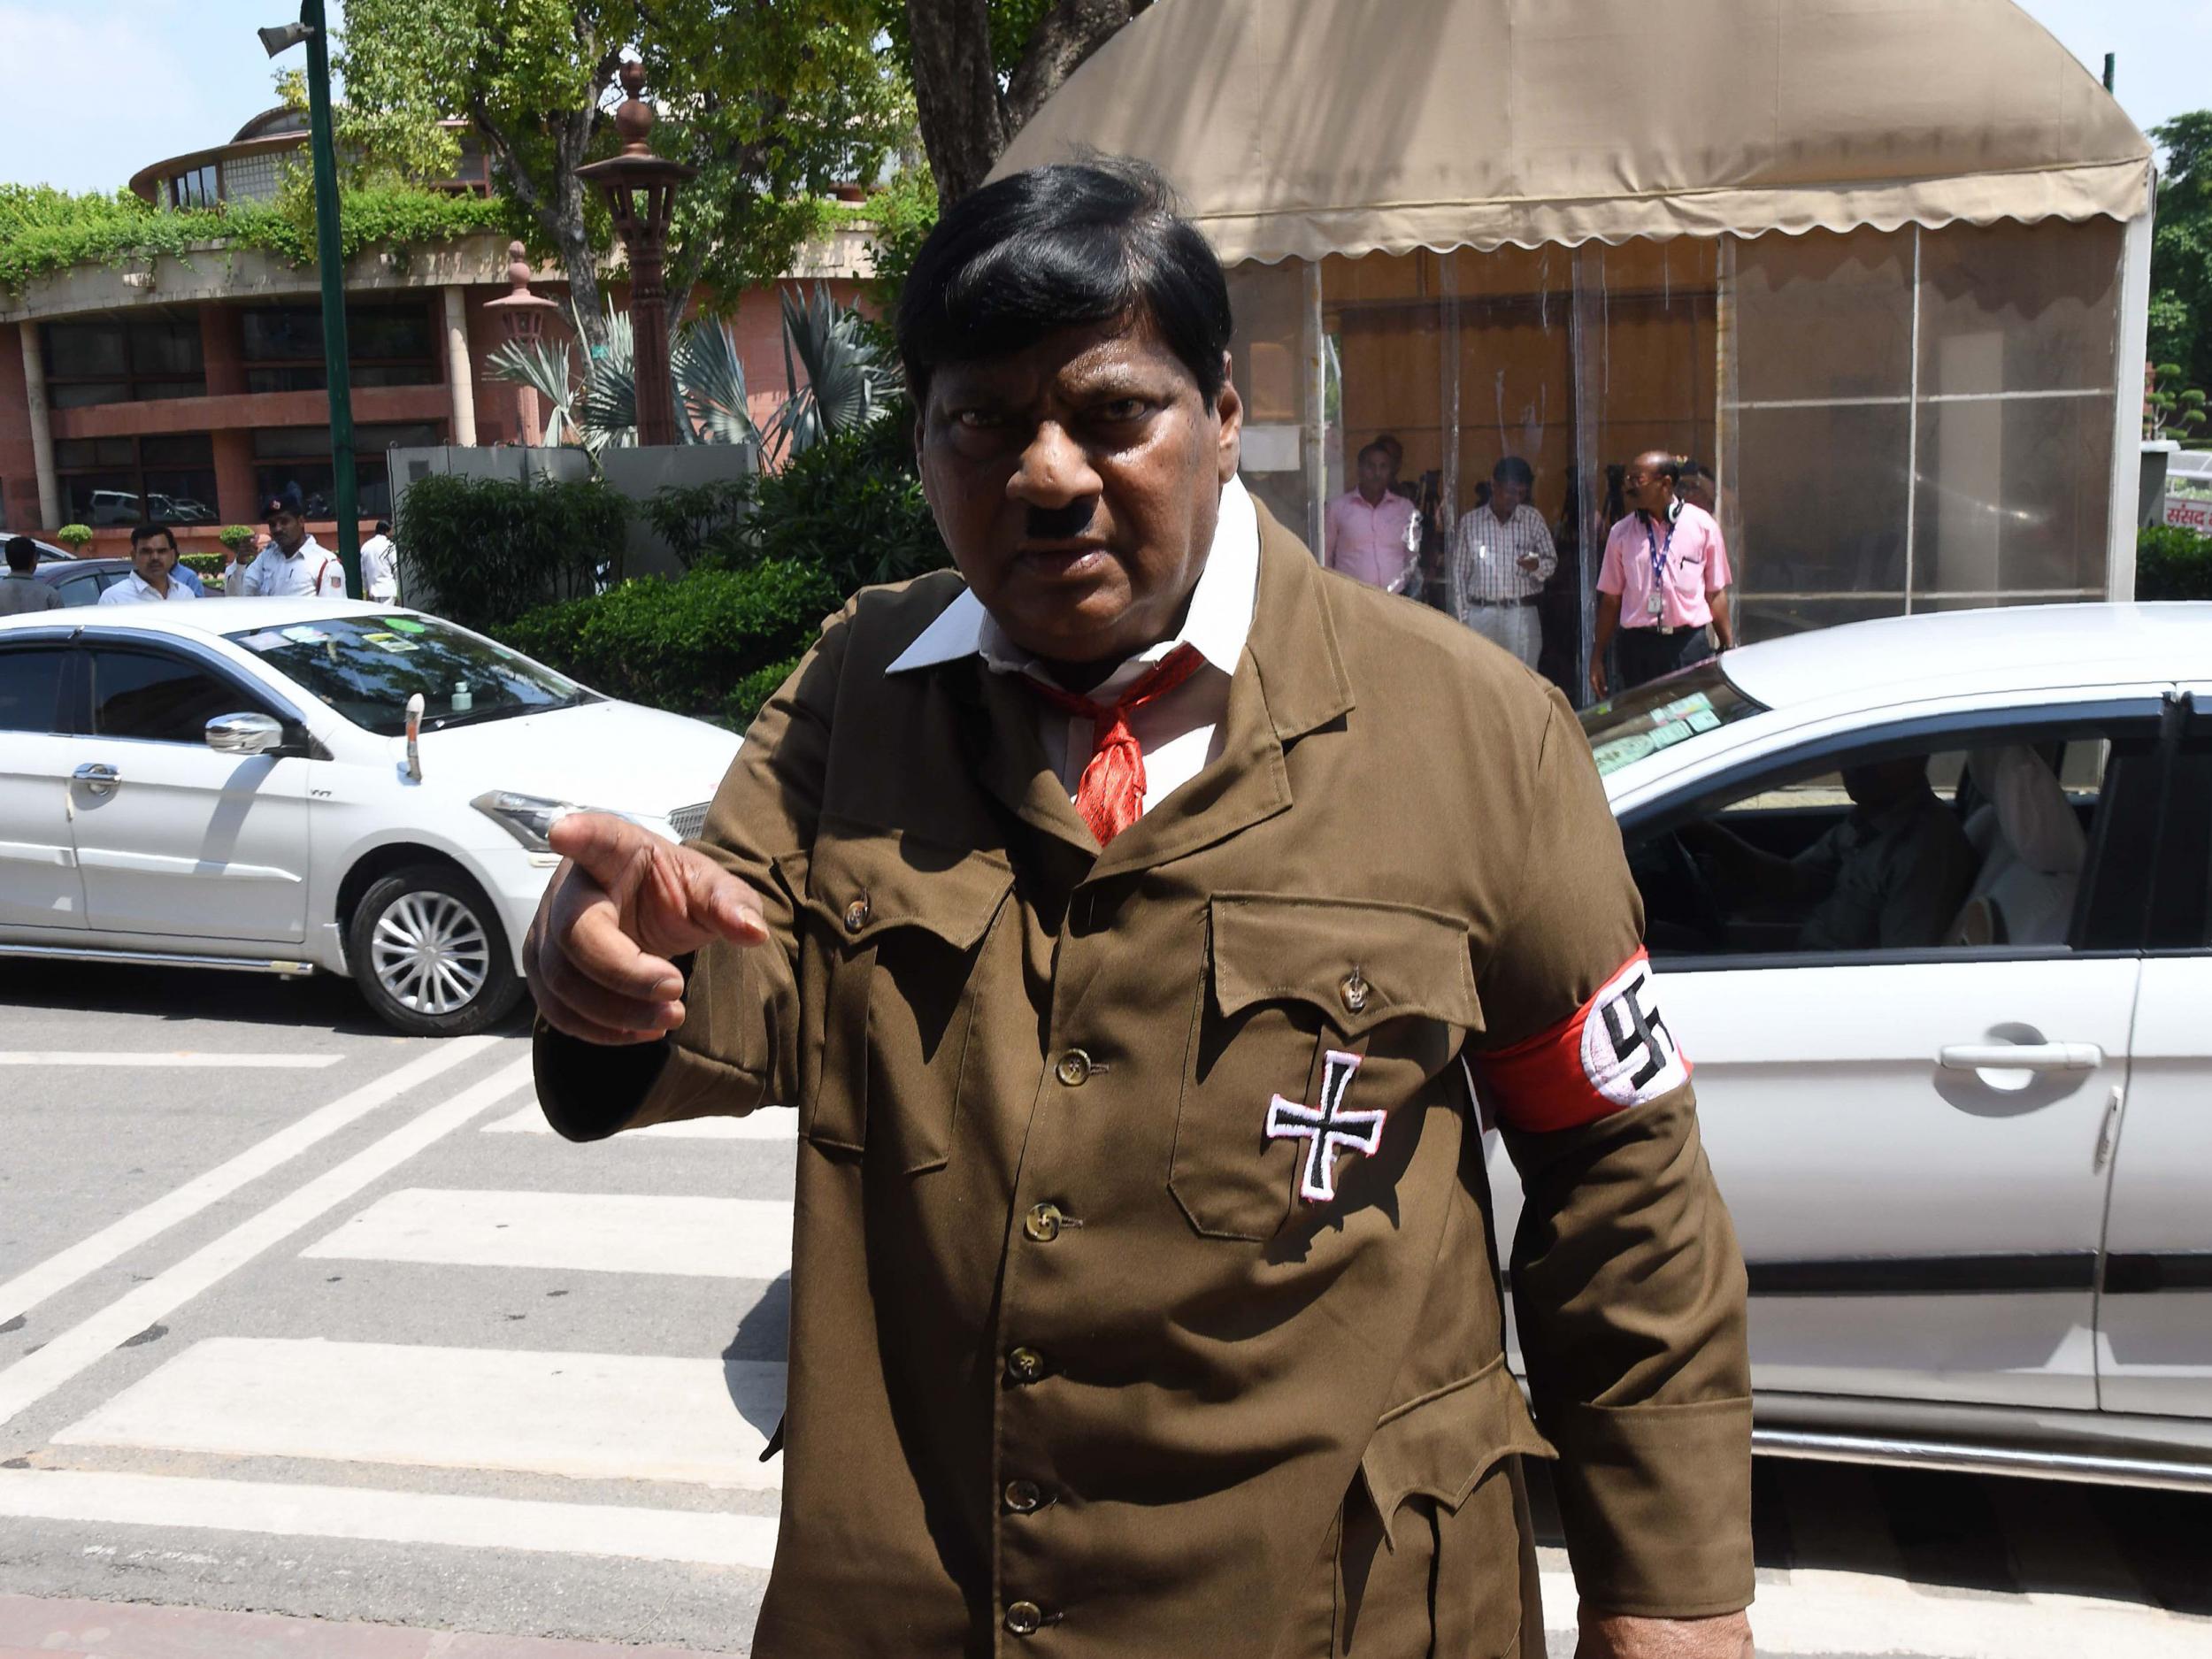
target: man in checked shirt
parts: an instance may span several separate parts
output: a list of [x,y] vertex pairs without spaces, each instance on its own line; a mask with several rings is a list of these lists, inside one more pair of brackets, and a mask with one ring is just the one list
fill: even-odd
[[1449,563],[1450,609],[1462,622],[1533,668],[1540,652],[1540,626],[1537,602],[1558,560],[1548,524],[1531,502],[1534,473],[1526,460],[1509,455],[1493,468],[1491,500],[1460,517],[1454,537]]

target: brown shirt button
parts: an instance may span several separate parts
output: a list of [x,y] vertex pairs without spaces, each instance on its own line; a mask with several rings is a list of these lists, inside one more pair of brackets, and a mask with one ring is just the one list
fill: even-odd
[[1038,1350],[1026,1347],[1017,1347],[1009,1353],[1006,1364],[1008,1377],[1018,1384],[1029,1384],[1037,1381],[1045,1375],[1046,1364],[1044,1357]]
[[1071,1087],[1081,1087],[1094,1070],[1090,1057],[1081,1048],[1071,1048],[1064,1053],[1056,1065],[1056,1076],[1064,1086]]
[[1341,999],[1348,1010],[1356,1014],[1363,1010],[1368,1001],[1371,988],[1361,970],[1356,965],[1346,977],[1340,986]]
[[844,915],[844,924],[848,932],[856,933],[867,926],[872,913],[868,899],[864,895],[852,901],[846,909]]
[[1042,1609],[1034,1602],[1024,1600],[1014,1601],[1007,1607],[1004,1620],[1006,1630],[1018,1636],[1025,1637],[1033,1634],[1041,1628],[1043,1622]]
[[1034,1512],[1041,1507],[1043,1498],[1041,1488],[1034,1482],[1018,1479],[1008,1484],[1004,1489],[1003,1499],[1006,1509],[1014,1514],[1025,1515]]
[[1049,1202],[1041,1202],[1031,1208],[1025,1217],[1024,1232],[1031,1240],[1048,1243],[1058,1237],[1064,1219],[1063,1214],[1056,1206]]

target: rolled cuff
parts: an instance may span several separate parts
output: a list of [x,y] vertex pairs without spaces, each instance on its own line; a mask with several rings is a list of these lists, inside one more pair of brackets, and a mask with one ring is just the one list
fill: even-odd
[[742,1114],[761,1106],[766,1094],[762,1077],[668,1041],[624,1048],[602,1047],[554,1030],[540,1019],[534,1033],[534,1070],[540,1102],[553,1130],[572,1141],[595,1141],[633,1126],[718,1114]]
[[1744,1397],[1682,1404],[1609,1408],[1579,1404],[1565,1406],[1542,1425],[1561,1455],[1553,1472],[1573,1572],[1580,1598],[1593,1610],[1649,1617],[1709,1617],[1744,1609],[1754,1598],[1754,1563],[1750,1522],[1750,1401]]

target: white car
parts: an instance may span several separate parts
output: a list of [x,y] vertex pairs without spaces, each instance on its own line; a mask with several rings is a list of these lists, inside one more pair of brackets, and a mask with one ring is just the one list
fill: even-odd
[[[672,838],[695,833],[741,739],[711,725],[603,697],[495,642],[433,616],[356,602],[231,598],[187,604],[42,612],[0,619],[0,954],[349,975],[380,1016],[411,1033],[450,1035],[481,1030],[511,1009],[521,994],[518,949],[557,860],[543,839],[552,816],[571,803],[615,810]],[[404,736],[406,703],[419,692],[426,703],[414,764]]]
[[[1694,1066],[1704,1141],[1747,1260],[1758,1444],[1773,1453],[1989,1468],[2094,1479],[2212,1486],[2212,604],[2055,606],[1937,614],[1847,626],[1743,649],[1592,710],[1584,720],[1645,899],[1661,1031],[1615,1033],[1617,1045],[1677,1040]],[[1519,1190],[1493,1143],[1502,1236],[1511,1236]]]

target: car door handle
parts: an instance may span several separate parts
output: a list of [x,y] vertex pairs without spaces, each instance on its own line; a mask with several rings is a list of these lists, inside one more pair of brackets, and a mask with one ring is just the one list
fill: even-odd
[[76,767],[73,775],[76,781],[84,785],[89,794],[98,796],[104,796],[112,792],[119,782],[119,774],[113,766],[102,763],[88,763]]
[[1945,1069],[1962,1071],[2093,1071],[2103,1064],[2105,1056],[2099,1045],[2083,1043],[2048,1042],[2035,1044],[1968,1044],[1946,1046],[1939,1051],[1939,1064]]

